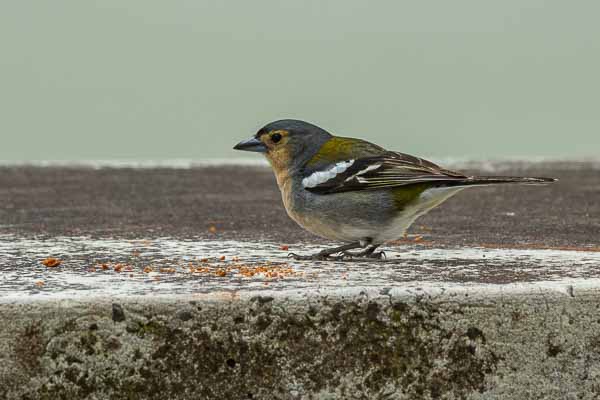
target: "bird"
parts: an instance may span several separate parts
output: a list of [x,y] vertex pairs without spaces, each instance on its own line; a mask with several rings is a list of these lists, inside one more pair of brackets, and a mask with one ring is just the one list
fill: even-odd
[[271,165],[289,217],[306,230],[320,237],[344,244],[308,255],[290,254],[295,260],[325,260],[380,259],[385,258],[385,252],[375,251],[387,242],[400,239],[415,220],[465,188],[499,184],[547,184],[557,180],[553,178],[503,176],[469,176],[462,173],[443,168],[425,159],[386,149],[362,139],[336,136],[311,123],[293,119],[283,119],[269,123],[257,131],[254,136],[235,145],[233,149],[262,153]]

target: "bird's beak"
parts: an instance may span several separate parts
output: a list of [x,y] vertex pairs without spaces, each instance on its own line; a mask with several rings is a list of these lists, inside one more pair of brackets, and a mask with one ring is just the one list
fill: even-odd
[[242,141],[236,145],[235,145],[233,149],[238,150],[256,152],[262,153],[266,153],[268,149],[264,143],[255,137]]

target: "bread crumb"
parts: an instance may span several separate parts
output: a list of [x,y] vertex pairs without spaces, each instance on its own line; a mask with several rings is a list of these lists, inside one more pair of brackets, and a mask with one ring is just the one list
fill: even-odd
[[42,264],[49,268],[59,267],[57,266],[61,265],[62,261],[58,259],[49,257],[51,258],[46,258],[46,259],[42,261]]

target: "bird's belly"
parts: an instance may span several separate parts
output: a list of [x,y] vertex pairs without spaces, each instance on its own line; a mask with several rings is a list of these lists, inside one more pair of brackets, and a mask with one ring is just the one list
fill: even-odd
[[387,191],[362,191],[323,195],[315,195],[305,191],[303,196],[293,196],[291,191],[282,191],[284,204],[289,216],[302,227],[315,235],[335,241],[352,242],[370,239],[376,244],[380,244],[401,238],[407,229],[417,218],[444,201],[462,189],[454,187],[429,189],[420,194],[418,198],[399,211],[396,206],[392,195]]
[[392,201],[383,194],[375,191],[363,191],[359,192],[322,195],[316,195],[306,192],[301,196],[294,197],[284,195],[284,204],[289,216],[302,227],[315,235],[335,241],[352,242],[359,241],[373,237],[384,224],[393,216]]
[[309,216],[305,214],[298,214],[292,215],[290,212],[290,216],[301,226],[308,231],[320,237],[336,241],[349,242],[359,241],[372,236],[375,232],[372,226],[362,226],[359,224],[346,224],[340,221],[326,218]]
[[377,243],[383,243],[401,238],[416,219],[425,214],[429,211],[442,203],[463,189],[465,187],[444,187],[429,189],[425,191],[412,203],[399,212],[396,217],[389,221],[386,227],[379,232],[373,240]]

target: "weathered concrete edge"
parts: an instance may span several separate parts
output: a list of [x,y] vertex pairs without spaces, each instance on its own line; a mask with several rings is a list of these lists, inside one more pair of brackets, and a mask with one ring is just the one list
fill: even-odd
[[288,289],[237,290],[225,288],[209,289],[192,293],[176,294],[131,295],[111,296],[102,294],[86,295],[85,290],[75,295],[64,295],[60,293],[40,294],[23,297],[22,293],[14,296],[8,294],[0,295],[0,304],[24,304],[66,301],[98,303],[115,300],[133,302],[138,301],[167,302],[182,302],[194,300],[206,301],[239,300],[248,300],[258,295],[271,297],[284,300],[299,300],[311,297],[335,297],[343,298],[366,295],[372,298],[382,295],[401,298],[427,295],[432,296],[463,296],[474,298],[480,297],[485,298],[508,296],[534,296],[546,293],[552,294],[573,296],[577,293],[595,292],[600,290],[600,278],[569,278],[560,280],[548,281],[518,282],[510,284],[490,284],[455,282],[408,282],[404,285],[385,286],[381,285],[371,286],[351,286],[345,287],[341,284],[336,288],[301,287]]
[[173,399],[212,398],[352,398],[349,394],[371,398],[455,398],[490,399],[519,398],[534,392],[534,398],[593,398],[600,395],[600,290],[582,290],[571,294],[548,290],[525,294],[487,294],[480,292],[392,295],[388,293],[310,296],[294,298],[270,295],[207,297],[89,299],[0,304],[0,398],[162,398],[166,392]]

